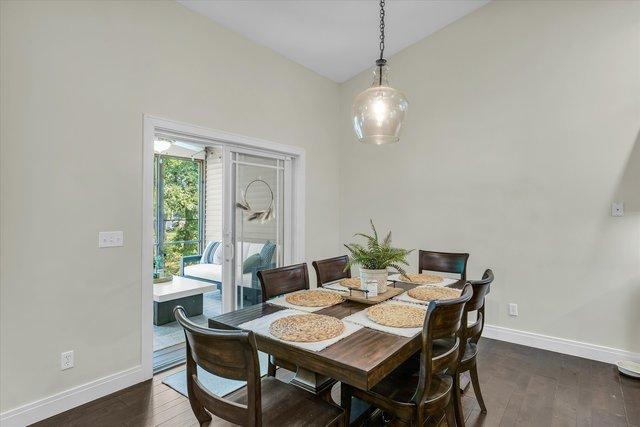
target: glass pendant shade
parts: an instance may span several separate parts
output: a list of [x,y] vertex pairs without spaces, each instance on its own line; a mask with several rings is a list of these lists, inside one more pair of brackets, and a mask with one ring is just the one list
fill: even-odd
[[388,79],[389,68],[385,65],[375,67],[373,85],[361,93],[356,98],[352,108],[354,129],[358,140],[364,143],[379,145],[398,142],[400,133],[408,106],[408,101],[403,93],[389,86]]

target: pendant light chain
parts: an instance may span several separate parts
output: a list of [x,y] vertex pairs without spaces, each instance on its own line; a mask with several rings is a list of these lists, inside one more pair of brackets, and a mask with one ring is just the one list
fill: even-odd
[[380,57],[376,63],[379,68],[379,85],[382,85],[382,75],[383,67],[386,63],[386,60],[384,59],[385,39],[385,32],[384,34],[385,26],[385,21],[384,23],[385,16],[385,12],[384,8],[385,4],[385,0],[380,0],[380,41],[379,45],[380,51]]
[[385,45],[385,32],[384,34],[385,26],[385,21],[384,23],[385,16],[385,12],[384,8],[385,4],[385,0],[380,0],[380,42],[379,46],[380,50],[380,60],[383,60]]

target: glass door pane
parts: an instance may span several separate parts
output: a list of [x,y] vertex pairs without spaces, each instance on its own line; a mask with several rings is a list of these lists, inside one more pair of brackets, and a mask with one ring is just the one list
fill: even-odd
[[260,285],[257,276],[258,271],[282,266],[285,218],[284,211],[284,175],[285,161],[279,158],[231,152],[233,181],[233,230],[232,234],[233,254],[233,282],[235,289],[237,309],[262,302]]

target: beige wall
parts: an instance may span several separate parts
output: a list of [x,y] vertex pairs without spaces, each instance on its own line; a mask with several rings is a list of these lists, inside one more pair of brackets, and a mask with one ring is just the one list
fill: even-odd
[[[640,352],[638,301],[640,297],[640,55],[639,2],[494,2],[391,58],[393,85],[406,91],[411,103],[405,132],[398,146],[376,148],[355,144],[348,119],[352,98],[370,82],[364,73],[340,87],[172,2],[1,2],[1,275],[0,412],[137,365],[140,361],[141,165],[143,113],[300,146],[307,150],[307,259],[330,256],[372,217],[381,229],[392,228],[398,246],[470,252],[470,277],[479,277],[485,267],[493,267],[497,276],[488,304],[489,323]],[[124,248],[97,250],[98,230],[125,231]],[[76,368],[60,372],[60,351],[76,351]],[[626,202],[625,218],[609,217],[609,202],[620,199]],[[521,316],[512,319],[505,314],[507,302],[518,302]]]
[[[140,364],[141,203],[142,187],[142,113],[304,147],[307,154],[307,255],[310,259],[333,255],[338,247],[338,129],[336,125],[339,86],[225,29],[171,1],[25,2],[1,1],[1,182],[1,389],[1,412]],[[97,249],[98,230],[124,230],[124,248]],[[75,368],[62,372],[59,368],[60,352],[75,349]]]
[[[485,268],[492,267],[497,277],[488,301],[488,323],[640,353],[640,309],[640,103],[640,2],[601,2],[495,1],[390,58],[393,85],[405,91],[410,103],[405,132],[398,146],[369,147],[356,144],[349,121],[349,109],[356,94],[370,84],[369,73],[363,73],[342,86],[341,240],[348,241],[354,232],[365,230],[370,216],[382,230],[391,227],[397,245],[412,248],[470,252],[470,278],[479,278]],[[608,215],[612,200],[625,200],[627,213],[620,219]],[[519,318],[507,316],[507,303],[519,303]],[[411,256],[414,267],[418,256]]]

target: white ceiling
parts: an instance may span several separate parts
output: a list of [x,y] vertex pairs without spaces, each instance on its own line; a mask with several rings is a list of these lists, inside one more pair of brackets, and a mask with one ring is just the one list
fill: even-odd
[[[378,0],[309,0],[305,1],[279,0],[176,0],[181,4],[246,37],[277,52],[290,59],[336,82],[343,82],[373,65],[378,55],[379,9]],[[386,58],[486,4],[490,0],[387,0],[386,11]]]

